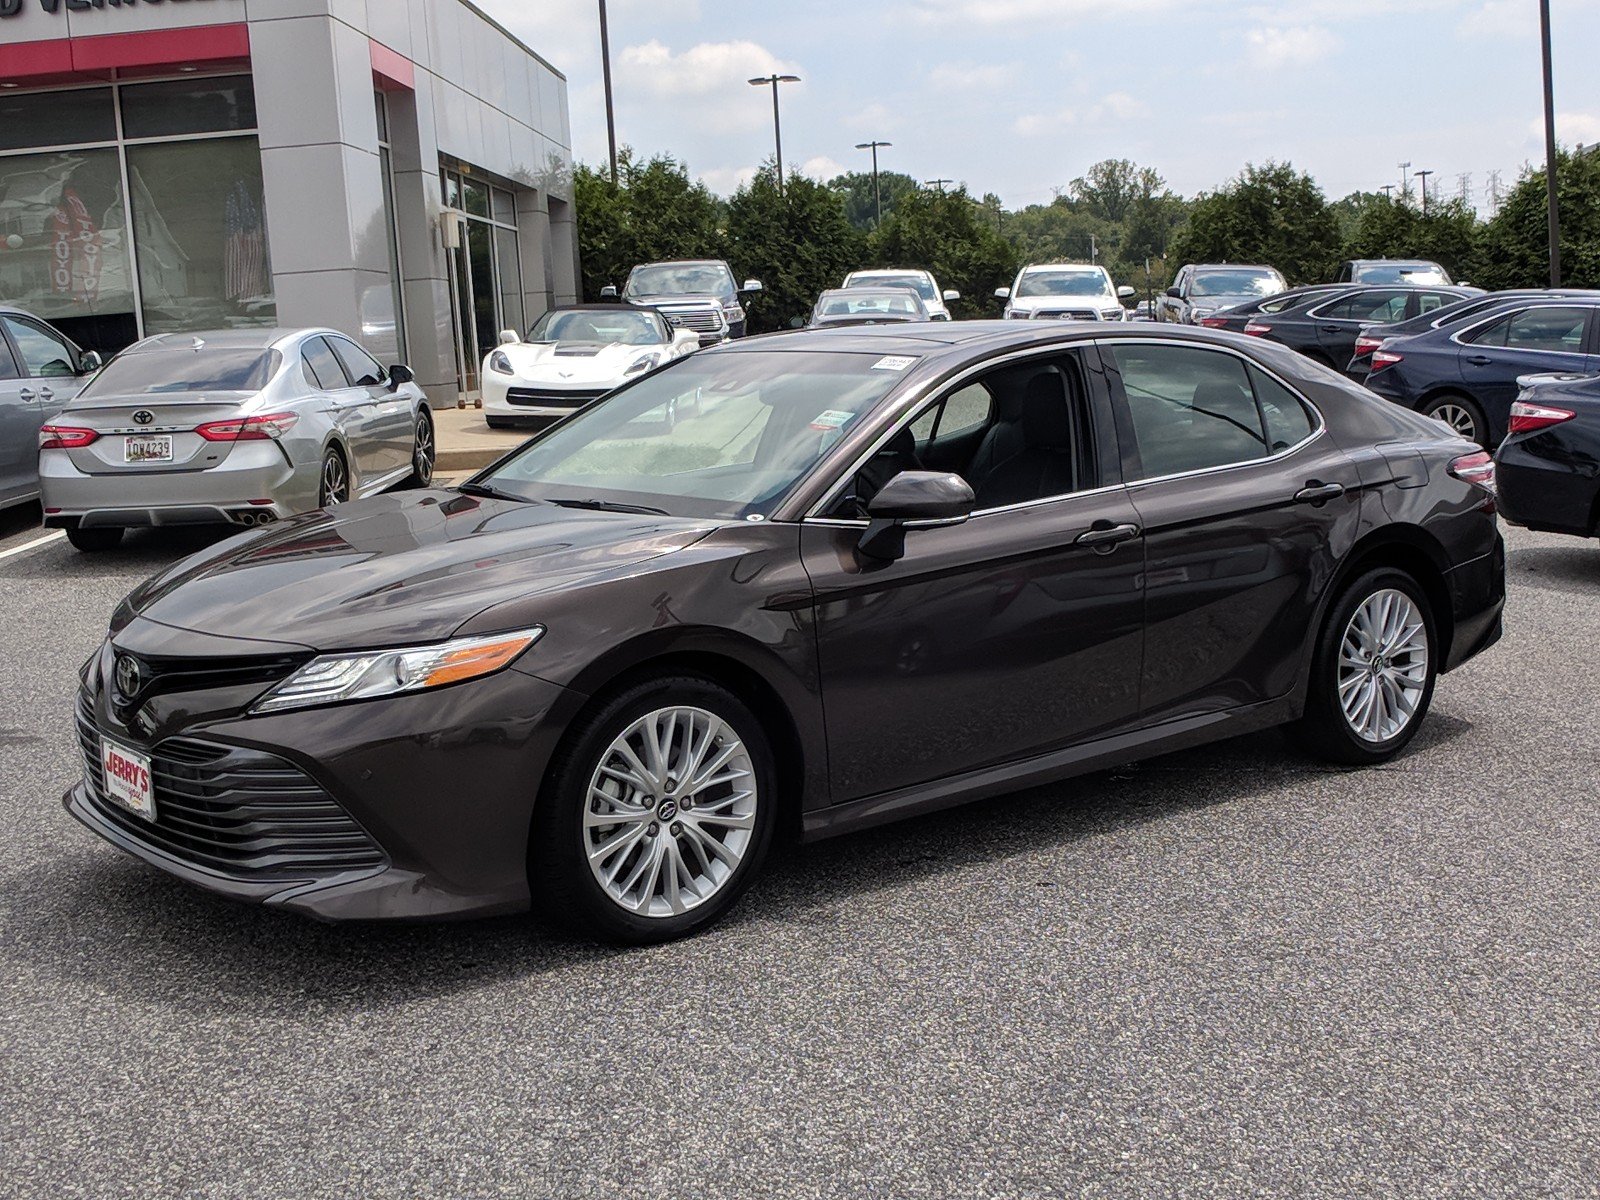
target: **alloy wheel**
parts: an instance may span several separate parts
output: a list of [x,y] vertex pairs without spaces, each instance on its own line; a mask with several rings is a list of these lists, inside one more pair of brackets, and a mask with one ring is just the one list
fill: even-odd
[[425,415],[417,420],[413,461],[416,482],[421,485],[427,485],[431,480],[434,466],[435,452],[432,425]]
[[326,455],[323,463],[321,484],[322,500],[322,507],[329,507],[347,501],[349,487],[348,476],[343,459],[336,453],[331,452]]
[[1403,591],[1390,588],[1373,593],[1357,607],[1348,623],[1339,648],[1338,697],[1346,720],[1359,738],[1372,743],[1387,742],[1402,733],[1412,721],[1428,683],[1429,648],[1426,622],[1414,600]]
[[758,788],[750,752],[734,730],[716,714],[697,707],[674,706],[653,710],[629,724],[604,751],[590,779],[583,811],[583,844],[589,868],[609,900],[637,916],[662,918],[680,915],[708,901],[727,885],[750,848],[757,820]]
[[1446,401],[1438,404],[1432,409],[1429,415],[1448,424],[1455,432],[1470,440],[1478,441],[1476,417],[1462,405]]

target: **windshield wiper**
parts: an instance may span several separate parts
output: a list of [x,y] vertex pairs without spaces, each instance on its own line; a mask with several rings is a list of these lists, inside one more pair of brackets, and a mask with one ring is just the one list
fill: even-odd
[[548,501],[561,507],[591,510],[654,515],[670,515],[666,510],[659,508],[591,498],[553,498]]
[[467,482],[456,486],[455,490],[463,494],[523,503],[531,503],[529,498],[504,491],[488,484]]

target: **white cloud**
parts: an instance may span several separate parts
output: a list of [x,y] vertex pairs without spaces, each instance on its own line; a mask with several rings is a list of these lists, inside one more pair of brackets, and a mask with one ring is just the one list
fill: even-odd
[[[1600,143],[1600,115],[1587,112],[1558,112],[1556,116],[1556,132],[1560,143],[1569,148],[1581,143],[1586,146]],[[1542,117],[1528,123],[1529,133],[1542,145],[1545,134],[1544,122]]]
[[1458,31],[1465,36],[1500,38],[1530,35],[1538,31],[1538,9],[1533,0],[1488,0],[1465,16],[1458,25]]
[[730,195],[752,180],[758,172],[756,166],[742,166],[738,167],[721,167],[695,172],[699,179],[713,192],[720,195]]
[[1244,37],[1249,62],[1256,67],[1267,70],[1305,66],[1317,63],[1333,54],[1343,43],[1322,26],[1307,26],[1284,28],[1269,26],[1247,31]]
[[912,0],[908,11],[917,20],[926,24],[952,24],[964,26],[995,26],[1048,21],[1054,24],[1082,19],[1113,19],[1126,14],[1194,6],[1181,0],[1122,0],[1109,4],[1101,0]]
[[794,64],[780,59],[753,41],[701,42],[678,54],[657,39],[643,44],[626,47],[619,56],[620,71],[627,72],[628,83],[662,98],[703,97],[735,87],[745,87],[749,78],[779,73],[801,74]]
[[867,133],[874,139],[899,127],[901,123],[901,119],[897,112],[879,101],[855,109],[842,118],[841,122],[845,127]]
[[823,155],[810,158],[802,163],[799,169],[800,173],[822,182],[826,182],[846,173],[850,169],[830,157]]
[[941,90],[997,90],[1015,82],[1018,76],[1016,68],[1003,64],[945,63],[934,67],[929,76],[929,83]]
[[1151,114],[1148,105],[1125,91],[1109,92],[1087,108],[1064,108],[1048,112],[1025,114],[1015,119],[1012,128],[1020,136],[1038,136],[1054,133],[1073,126],[1082,125],[1097,126],[1140,119]]

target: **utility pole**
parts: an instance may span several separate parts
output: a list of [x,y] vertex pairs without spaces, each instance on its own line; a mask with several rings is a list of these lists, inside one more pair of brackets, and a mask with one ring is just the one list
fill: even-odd
[[1541,30],[1546,153],[1550,282],[1552,288],[1561,287],[1560,235],[1557,168],[1557,151],[1553,86],[1550,0],[1540,0],[1540,22]]
[[1409,160],[1398,164],[1401,175],[1401,182],[1400,187],[1402,203],[1408,203],[1410,198],[1409,185],[1409,171],[1412,164]]
[[614,188],[618,181],[618,165],[609,45],[606,0],[598,0],[600,37],[601,45],[604,92],[609,150],[610,174],[612,184]]
[[1391,184],[1381,186],[1378,190],[1382,192],[1386,198],[1392,201],[1395,185]]
[[947,178],[939,178],[923,181],[925,186],[934,186],[942,196],[944,192],[944,185],[955,181]]
[[782,197],[784,189],[784,178],[781,145],[781,127],[779,111],[779,84],[800,82],[800,76],[775,73],[769,76],[752,78],[748,80],[749,85],[758,87],[770,85],[772,92],[775,140],[778,196]]
[[855,148],[859,150],[870,150],[872,159],[872,173],[875,208],[875,227],[881,223],[881,195],[879,184],[878,149],[892,146],[891,142],[875,140],[869,142],[856,144]]
[[1091,233],[1089,237],[1091,252],[1091,263],[1097,263],[1097,242],[1096,235]]
[[1428,204],[1428,178],[1436,172],[1432,170],[1420,170],[1415,173],[1421,181],[1420,187],[1421,197],[1421,212],[1423,216],[1427,216]]

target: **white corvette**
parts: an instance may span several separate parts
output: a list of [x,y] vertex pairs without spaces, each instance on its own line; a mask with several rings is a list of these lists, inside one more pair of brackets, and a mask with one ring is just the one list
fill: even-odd
[[557,308],[542,315],[523,341],[512,330],[501,333],[501,345],[485,357],[481,376],[483,407],[488,426],[495,428],[540,425],[564,417],[626,382],[667,361],[684,356],[699,348],[699,336],[692,330],[675,328],[655,309],[613,303]]

